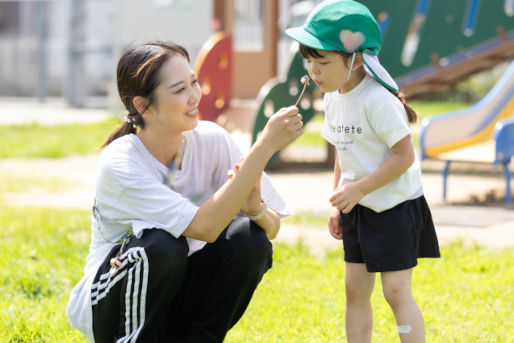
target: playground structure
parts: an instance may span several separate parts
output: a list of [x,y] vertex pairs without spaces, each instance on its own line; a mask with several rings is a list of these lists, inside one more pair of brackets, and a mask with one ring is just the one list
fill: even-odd
[[201,118],[205,120],[216,121],[220,114],[227,110],[232,96],[232,75],[233,65],[232,42],[231,36],[221,33],[217,33],[205,43],[196,60],[194,68],[201,86],[202,92],[202,99],[199,105],[199,110]]
[[406,97],[411,100],[430,96],[450,88],[460,81],[480,71],[487,70],[500,63],[514,59],[514,2],[510,0],[492,0],[488,1],[474,0],[420,0],[398,1],[367,0],[365,3],[376,17],[381,28],[383,43],[379,58],[395,80]]
[[509,205],[512,201],[510,188],[511,172],[509,168],[509,164],[514,154],[514,63],[513,61],[496,84],[485,97],[472,107],[438,115],[425,119],[422,123],[420,146],[422,159],[436,159],[446,162],[442,172],[443,176],[443,198],[446,199],[447,189],[447,180],[451,162],[489,163],[495,166],[502,165],[504,170],[506,186],[504,203]]
[[[514,58],[514,0],[492,0],[487,2],[478,0],[409,0],[395,1],[367,0],[365,3],[376,17],[382,31],[383,47],[379,55],[381,62],[395,79],[400,87],[400,91],[410,99],[424,98],[448,89],[469,76]],[[229,130],[243,132],[249,138],[243,143],[248,146],[255,140],[271,115],[281,107],[294,104],[301,88],[300,80],[307,72],[298,53],[293,52],[290,57],[286,74],[271,78],[261,88],[256,100],[231,99],[231,85],[224,84],[219,88],[212,82],[202,88],[204,92],[200,111],[202,118],[219,122]],[[203,62],[194,65],[200,80],[231,79],[233,67],[232,48],[228,42],[231,36],[227,34],[223,40],[218,34],[217,43],[207,42],[201,52]],[[320,90],[310,84],[299,106],[306,124],[315,115],[314,102],[322,96]],[[511,103],[489,108],[489,125],[514,115]],[[461,136],[460,148],[477,143],[476,139],[465,139]],[[513,141],[502,135],[502,147],[513,146]],[[473,117],[478,116],[475,108],[459,117],[459,121],[467,115]],[[431,129],[436,135],[444,135],[446,131]],[[245,66],[254,72],[259,65]],[[202,68],[202,64],[207,65],[208,61],[214,61],[210,67]],[[509,91],[503,88],[502,94],[509,98]],[[429,153],[425,158],[436,158]],[[494,93],[500,92],[496,86]],[[508,125],[505,120],[501,125]],[[503,132],[511,131],[505,128]]]

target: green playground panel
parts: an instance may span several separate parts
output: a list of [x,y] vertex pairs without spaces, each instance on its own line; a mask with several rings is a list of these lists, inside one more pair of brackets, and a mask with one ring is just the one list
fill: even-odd
[[[386,14],[389,21],[383,37],[383,46],[379,55],[381,62],[394,78],[422,67],[432,64],[432,58],[434,54],[441,58],[462,53],[476,45],[497,38],[499,27],[506,33],[514,30],[514,17],[507,15],[505,8],[505,0],[364,0],[359,1],[366,5],[378,20]],[[406,66],[401,61],[401,55],[408,31],[416,15],[418,7],[423,2],[425,2],[426,11],[424,15],[424,21],[419,32],[419,42],[417,51],[410,65]],[[469,14],[468,8],[473,5],[477,8],[474,13],[476,17],[473,33],[468,37],[464,32]]]

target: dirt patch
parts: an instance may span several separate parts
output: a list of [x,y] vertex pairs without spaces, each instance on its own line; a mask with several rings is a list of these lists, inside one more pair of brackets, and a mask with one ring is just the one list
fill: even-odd
[[39,206],[65,208],[89,208],[94,197],[95,179],[98,155],[86,155],[82,156],[73,156],[66,158],[8,159],[0,160],[0,176],[3,174],[16,175],[20,177],[34,177],[35,174],[38,178],[57,178],[73,184],[72,188],[62,192],[49,192],[36,188],[30,190],[26,192],[4,193],[2,195],[3,200],[8,204],[14,206]]

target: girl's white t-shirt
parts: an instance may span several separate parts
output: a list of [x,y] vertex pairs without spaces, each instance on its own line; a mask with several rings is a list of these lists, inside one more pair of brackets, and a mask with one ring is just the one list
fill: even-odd
[[[370,76],[366,75],[364,79],[352,90],[342,94],[337,91],[328,93],[324,95],[325,117],[322,134],[327,141],[336,147],[339,165],[341,170],[339,186],[356,181],[376,170],[391,154],[391,147],[411,133],[406,113],[402,103],[392,94]],[[359,203],[377,212],[381,212],[391,208],[400,203],[422,194],[422,186],[421,171],[419,159],[416,154],[415,161],[404,174],[391,182],[363,197]]]
[[[72,291],[67,309],[67,313],[71,324],[82,332],[90,341],[94,341],[92,329],[91,285],[99,267],[118,240],[131,228],[136,236],[140,238],[144,229],[159,228],[165,230],[177,238],[181,236],[194,217],[199,207],[217,191],[228,179],[227,173],[243,156],[241,151],[228,132],[213,122],[200,121],[195,129],[185,132],[184,154],[181,169],[176,172],[171,189],[165,183],[169,169],[150,154],[144,145],[136,135],[131,134],[118,138],[106,147],[100,156],[96,187],[96,210],[92,211],[91,241],[83,277]],[[287,216],[290,212],[286,205],[264,172],[261,181],[261,190],[263,201],[281,217]],[[203,248],[206,242],[188,238],[189,255]]]

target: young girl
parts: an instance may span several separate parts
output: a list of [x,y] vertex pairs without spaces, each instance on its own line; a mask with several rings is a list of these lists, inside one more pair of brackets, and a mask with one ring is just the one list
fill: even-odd
[[264,273],[271,267],[272,253],[270,239],[275,237],[280,227],[280,218],[288,214],[285,204],[262,171],[271,156],[302,133],[302,120],[296,107],[284,108],[271,117],[261,135],[241,163],[241,153],[228,133],[216,124],[197,120],[201,91],[196,76],[190,67],[189,55],[183,47],[170,43],[155,42],[134,46],[124,53],[118,62],[117,77],[119,95],[128,112],[127,119],[107,140],[99,160],[95,202],[92,212],[91,243],[82,280],[73,289],[67,309],[71,324],[81,330],[90,341],[101,342],[221,342],[230,328],[240,319]]
[[376,21],[365,6],[352,0],[326,0],[318,5],[307,18],[304,26],[287,29],[285,33],[300,43],[300,53],[305,59],[310,77],[324,92],[325,119],[322,136],[337,148],[337,154],[334,169],[334,191],[330,199],[333,209],[329,219],[329,230],[332,236],[343,241],[346,266],[346,331],[348,342],[371,342],[373,319],[370,299],[374,287],[375,273],[380,272],[384,294],[394,314],[401,342],[425,342],[425,333],[423,316],[411,293],[412,271],[419,257],[440,257],[439,248],[429,208],[424,198],[419,161],[415,155],[409,124],[415,122],[416,114],[405,102],[392,78],[380,64],[376,56],[381,46],[381,35]]

